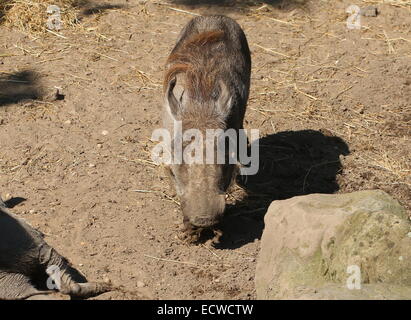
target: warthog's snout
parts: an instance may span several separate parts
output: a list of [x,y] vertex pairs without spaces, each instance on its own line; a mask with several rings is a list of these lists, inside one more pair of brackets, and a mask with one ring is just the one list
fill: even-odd
[[204,197],[201,199],[190,198],[182,203],[182,210],[185,217],[186,222],[190,223],[193,227],[204,228],[212,227],[217,224],[218,224],[224,212],[225,208],[225,199],[224,195],[218,195],[208,198]]

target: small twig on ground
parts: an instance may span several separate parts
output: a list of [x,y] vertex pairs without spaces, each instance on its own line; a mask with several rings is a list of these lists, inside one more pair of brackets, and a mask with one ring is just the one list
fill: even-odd
[[193,12],[191,12],[184,10],[171,7],[168,7],[169,9],[174,11],[188,14],[196,16],[200,16],[201,15]]
[[55,32],[48,29],[46,29],[46,31],[56,36],[64,39],[68,39],[68,38],[60,34]]
[[256,44],[253,44],[256,46],[262,49],[267,52],[282,56],[284,57],[291,58],[291,56],[278,52],[268,48],[266,48],[260,45]]
[[210,249],[210,248],[203,244],[201,244],[201,246],[208,250],[208,251],[219,259],[220,259],[222,258]]
[[294,87],[297,92],[302,94],[308,97],[313,100],[317,100],[319,99],[309,94],[302,91],[297,87],[296,83],[295,82]]
[[334,100],[339,98],[339,96],[340,96],[344,93],[348,91],[353,88],[353,85],[352,85],[348,87],[337,94],[334,98]]
[[156,193],[160,191],[150,190],[143,190],[137,189],[135,190],[130,190],[131,192],[146,193]]
[[197,268],[201,268],[202,267],[197,264],[192,262],[181,261],[169,259],[166,259],[153,256],[145,254],[144,255],[144,256],[150,258],[160,261],[175,263],[189,265]]
[[139,163],[144,163],[149,164],[154,166],[158,166],[158,164],[152,161],[147,160],[143,159],[138,159],[140,158],[134,159],[129,159],[123,156],[117,156],[121,159],[132,162]]

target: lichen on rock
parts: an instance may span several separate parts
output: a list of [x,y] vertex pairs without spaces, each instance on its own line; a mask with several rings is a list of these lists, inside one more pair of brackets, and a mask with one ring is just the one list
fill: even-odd
[[[261,248],[256,271],[256,289],[258,299],[411,299],[411,238],[407,236],[411,229],[411,225],[405,211],[398,202],[382,191],[375,190],[333,195],[314,194],[273,202],[265,217],[265,228],[262,238]],[[351,268],[359,268],[358,289],[349,288]]]

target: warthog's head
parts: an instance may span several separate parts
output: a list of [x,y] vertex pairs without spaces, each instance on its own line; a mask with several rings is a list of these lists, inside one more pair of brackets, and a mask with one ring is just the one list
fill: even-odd
[[[171,149],[175,156],[175,148],[181,145],[180,153],[182,162],[178,164],[174,161],[169,167],[170,175],[180,199],[185,225],[200,228],[212,227],[218,223],[225,210],[225,194],[233,179],[236,166],[233,162],[235,150],[232,145],[229,147],[231,140],[225,134],[226,128],[232,126],[226,122],[231,106],[231,97],[224,83],[219,85],[214,100],[205,102],[192,100],[183,93],[178,94],[178,90],[174,90],[175,81],[171,81],[166,97],[166,107],[173,121],[181,121],[182,139],[178,141],[175,134]],[[237,132],[232,127],[230,132]]]

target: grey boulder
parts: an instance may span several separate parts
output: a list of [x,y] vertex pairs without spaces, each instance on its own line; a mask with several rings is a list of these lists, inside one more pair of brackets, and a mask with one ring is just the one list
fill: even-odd
[[265,217],[265,229],[263,233],[256,271],[256,290],[258,299],[411,299],[411,224],[404,208],[395,200],[383,191],[375,190],[334,195],[314,194],[272,202]]

